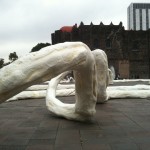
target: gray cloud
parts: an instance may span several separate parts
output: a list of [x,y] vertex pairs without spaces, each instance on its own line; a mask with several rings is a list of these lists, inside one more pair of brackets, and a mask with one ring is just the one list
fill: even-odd
[[[90,24],[91,20],[95,24],[99,24],[101,21],[105,24],[110,24],[111,20],[114,24],[118,24],[121,20],[126,28],[127,20],[127,9],[128,5],[132,2],[138,2],[137,0],[128,0],[124,1],[116,0],[105,1],[99,0],[78,0],[74,1],[68,0],[10,0],[0,0],[0,16],[1,20],[0,27],[0,58],[8,56],[10,52],[16,51],[19,56],[25,55],[30,51],[32,47],[41,42],[51,42],[51,35],[54,31],[59,29],[63,26],[68,25],[73,25],[76,23],[79,25],[82,20],[86,24]],[[141,0],[138,1],[142,2]]]

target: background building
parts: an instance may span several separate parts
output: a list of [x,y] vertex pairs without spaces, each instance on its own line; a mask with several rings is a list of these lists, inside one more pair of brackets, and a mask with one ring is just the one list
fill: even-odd
[[131,29],[134,30],[146,30],[150,29],[150,3],[131,3],[128,8],[127,11],[127,15],[128,29],[131,30]]
[[110,25],[104,25],[102,22],[98,25],[93,25],[93,22],[89,25],[84,25],[82,21],[78,27],[76,26],[78,25],[71,26],[67,26],[63,27],[59,30],[55,31],[56,32],[52,34],[52,44],[55,44],[67,41],[81,41],[87,45],[88,45],[91,50],[97,49],[101,49],[105,51],[108,57],[109,66],[110,68],[114,68],[116,75],[116,79],[119,75],[120,78],[128,78],[132,79],[143,78],[143,79],[150,78],[150,30],[145,31],[141,30],[140,31],[130,30],[125,30],[121,22],[117,25],[113,25],[113,23],[110,23]]

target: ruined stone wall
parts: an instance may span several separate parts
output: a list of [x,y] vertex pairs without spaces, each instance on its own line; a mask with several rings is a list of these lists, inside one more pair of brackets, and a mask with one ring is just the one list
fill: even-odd
[[[81,21],[81,23],[78,27],[74,25],[72,32],[70,33],[64,33],[59,30],[52,34],[52,44],[61,43],[61,42],[70,41],[80,41],[86,44],[92,50],[97,49],[101,49],[105,51],[107,55],[109,61],[109,66],[113,66],[115,69],[116,74],[120,74],[119,73],[123,74],[123,76],[127,78],[127,74],[128,74],[128,78],[150,78],[150,30],[144,31],[139,30],[141,31],[124,30],[124,28],[121,23],[118,25],[113,25],[112,23],[109,25],[104,25],[102,22],[98,25],[93,25],[92,23],[89,25],[84,25]],[[127,60],[129,65],[130,66],[126,65],[126,67],[122,66],[121,67],[121,62],[125,60]],[[123,67],[124,69],[121,68]]]

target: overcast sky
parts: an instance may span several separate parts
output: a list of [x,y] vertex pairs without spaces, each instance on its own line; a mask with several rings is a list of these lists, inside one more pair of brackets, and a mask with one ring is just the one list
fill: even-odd
[[127,29],[127,7],[133,2],[149,2],[149,0],[0,0],[0,58],[4,58],[8,57],[11,52],[16,52],[19,57],[20,57],[30,52],[33,46],[34,46],[38,43],[47,43],[45,42],[51,43],[51,35],[55,30],[59,30],[63,26],[71,26],[75,24],[79,25],[82,20],[84,24],[89,24],[93,21],[93,24],[98,24],[102,21],[106,25],[110,24],[111,20],[114,24],[119,24],[121,20],[123,22],[123,26]]

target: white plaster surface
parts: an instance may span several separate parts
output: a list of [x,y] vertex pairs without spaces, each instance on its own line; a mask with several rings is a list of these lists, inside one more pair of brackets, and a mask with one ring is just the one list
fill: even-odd
[[[42,83],[51,79],[52,78],[65,71],[75,69],[75,70],[80,69],[81,71],[82,66],[88,62],[87,60],[91,60],[92,59],[92,55],[90,49],[84,44],[80,42],[65,42],[67,43],[62,43],[46,47],[41,50],[37,52],[29,53],[29,54],[25,56],[20,58],[9,65],[2,68],[0,72],[0,103],[1,103],[24,90],[30,86],[38,83]],[[83,70],[86,70],[85,67],[83,67]]]
[[108,62],[107,57],[104,51],[99,49],[95,49],[97,50],[92,51],[92,53],[94,56],[96,64],[96,72],[97,84],[96,82],[97,86],[97,103],[103,103],[107,101],[108,99],[108,98],[107,94],[106,89],[109,84],[110,81],[112,84],[113,76],[109,73],[111,72],[108,68]]
[[[149,98],[150,96],[150,86],[148,85],[144,85],[138,84],[140,85],[128,86],[108,86],[107,88],[107,92],[108,98],[109,100],[117,98]],[[46,96],[46,90],[37,89],[39,90],[35,91],[24,91],[9,99],[8,101],[23,99],[34,98],[32,99],[41,98],[45,98]],[[71,96],[75,95],[75,85],[71,84],[72,85],[60,85],[61,89],[57,88],[56,92],[56,96]],[[38,88],[38,85],[37,86]]]
[[124,79],[122,80],[115,80],[112,82],[117,83],[122,83],[129,82],[127,83],[138,82],[149,82],[150,85],[150,79]]
[[150,86],[148,85],[144,85],[138,84],[140,85],[128,86],[112,86],[107,88],[108,99],[124,98],[149,98],[150,96]]
[[115,89],[117,90],[110,90],[106,91],[108,92],[108,97],[109,95],[108,99],[112,99],[123,98],[149,98],[150,96],[150,90],[119,90]]
[[[145,98],[150,96],[150,90],[148,86],[144,86],[128,87],[112,87],[106,88],[110,82],[112,84],[112,76],[111,72],[108,68],[108,64],[107,57],[104,51],[100,50],[96,50],[92,51],[84,44],[80,42],[66,42],[47,47],[37,52],[31,53],[28,55],[19,59],[7,66],[1,69],[0,74],[0,102],[3,102],[9,99],[10,100],[29,98],[41,98],[46,97],[46,105],[49,110],[58,116],[62,116],[68,119],[81,121],[90,120],[95,113],[96,112],[95,107],[96,103],[105,103],[108,99],[134,97],[139,98]],[[65,71],[69,71],[73,69],[75,81],[75,85],[59,85],[57,89],[58,83],[63,79],[66,74]],[[75,104],[67,104],[63,103],[58,99],[56,98],[56,94],[69,95],[75,95]],[[31,86],[36,84],[41,83],[48,81],[49,79],[48,85],[41,85]],[[56,88],[58,92],[58,93],[56,92]]]
[[[84,44],[80,42],[65,42],[67,43],[62,43],[46,47],[39,51],[31,53],[19,59],[7,66],[1,69],[0,74],[0,84],[1,82],[0,89],[0,102],[3,102],[15,95],[23,91],[30,86],[35,84],[44,82],[51,79],[47,91],[46,98],[46,102],[48,109],[54,112],[55,114],[63,116],[68,119],[78,120],[82,121],[90,119],[96,112],[95,107],[97,99],[97,73],[95,60],[94,56],[89,48]],[[55,79],[54,77],[61,73],[65,71],[69,71],[74,70],[75,83],[75,87],[76,95],[75,93],[76,100],[76,104],[63,104],[55,98],[55,94],[56,88],[60,80],[57,80],[57,76]],[[32,92],[34,96],[37,96],[37,93]],[[56,103],[58,105],[52,105]],[[56,102],[52,104],[51,102]]]
[[47,90],[46,101],[46,105],[48,109],[49,110],[55,114],[59,116],[60,116],[64,117],[68,119],[75,120],[83,121],[88,119],[90,118],[83,115],[79,115],[81,114],[75,111],[75,104],[66,104],[62,102],[58,99],[56,97],[56,90],[57,86],[60,81],[66,74],[67,73],[62,73],[62,74],[54,78],[49,82],[49,86]]

